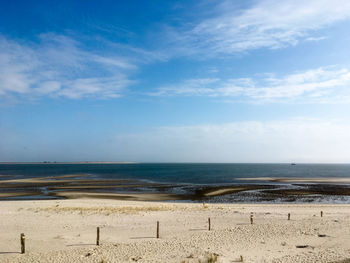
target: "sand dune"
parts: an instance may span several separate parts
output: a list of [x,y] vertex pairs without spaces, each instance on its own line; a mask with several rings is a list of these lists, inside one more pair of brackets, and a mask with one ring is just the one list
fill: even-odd
[[[241,255],[245,262],[338,262],[350,258],[350,224],[350,205],[258,205],[236,204],[208,204],[144,202],[92,199],[74,199],[70,200],[34,201],[14,201],[0,202],[0,225],[2,232],[0,243],[0,262],[144,262],[206,262],[210,259],[220,262],[238,262]],[[25,232],[27,253],[23,254],[18,253],[20,249],[19,234]],[[96,246],[96,226],[101,227],[101,246]],[[160,221],[160,238],[156,239],[156,221]],[[251,225],[249,219],[252,212],[255,224]],[[208,231],[208,217],[211,218],[211,231]],[[291,213],[291,220],[287,220],[287,213]],[[321,219],[320,215],[321,209],[325,213]]]

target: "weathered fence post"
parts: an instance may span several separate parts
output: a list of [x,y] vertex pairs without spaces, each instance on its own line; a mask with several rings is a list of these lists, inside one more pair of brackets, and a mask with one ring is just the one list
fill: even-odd
[[158,240],[159,237],[159,221],[157,221],[157,231],[156,236]]
[[100,244],[100,229],[101,228],[97,227],[97,232],[96,245],[99,246]]
[[21,250],[21,254],[24,254],[25,252],[25,237],[24,233],[21,233],[20,236]]
[[290,220],[290,213],[288,213],[288,220]]
[[210,232],[211,228],[211,221],[209,217],[208,219],[208,229]]

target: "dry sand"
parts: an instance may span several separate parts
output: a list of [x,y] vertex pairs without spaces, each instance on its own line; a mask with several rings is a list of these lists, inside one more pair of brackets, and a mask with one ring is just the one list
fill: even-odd
[[[205,204],[125,201],[98,199],[75,199],[69,200],[35,201],[0,201],[0,262],[155,262],[209,262],[238,262],[242,255],[244,262],[342,262],[350,257],[350,205],[320,205],[298,204],[270,205],[235,204]],[[20,254],[20,233],[26,233],[26,254]],[[101,246],[96,246],[96,226],[101,227]],[[160,238],[156,239],[156,221],[160,221]],[[210,217],[212,230],[208,232],[208,217]],[[253,212],[254,224],[250,224],[249,219]],[[287,213],[291,213],[291,221],[287,220]],[[321,209],[325,213],[321,219],[320,215]]]

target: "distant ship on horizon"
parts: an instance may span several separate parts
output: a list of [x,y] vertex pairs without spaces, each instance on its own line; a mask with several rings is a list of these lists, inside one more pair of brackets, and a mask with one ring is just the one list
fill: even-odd
[[291,163],[291,165],[296,165],[296,163]]

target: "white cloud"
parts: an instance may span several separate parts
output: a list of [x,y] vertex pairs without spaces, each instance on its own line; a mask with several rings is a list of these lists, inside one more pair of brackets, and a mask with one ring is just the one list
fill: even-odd
[[40,36],[40,43],[22,43],[7,39],[0,36],[0,96],[4,97],[15,96],[39,97],[41,96],[64,97],[75,99],[90,96],[101,98],[114,97],[120,97],[124,89],[134,83],[128,76],[132,70],[137,69],[137,66],[128,59],[115,54],[103,55],[90,51],[83,47],[81,43],[69,37],[55,34],[44,34]]
[[319,30],[336,23],[350,18],[350,2],[347,0],[286,0],[282,1],[268,0],[254,1],[250,7],[238,9],[236,1],[224,1],[213,8],[210,16],[207,15],[203,17],[195,24],[186,24],[182,30],[168,27],[169,41],[174,44],[175,52],[186,54],[193,54],[197,53],[210,55],[242,52],[262,48],[266,48],[275,49],[295,45],[301,41],[319,41],[326,37],[320,34]]
[[30,87],[34,80],[29,74],[32,68],[38,67],[39,62],[33,53],[33,50],[23,47],[18,44],[8,41],[0,37],[0,95],[3,95],[8,92],[25,93],[29,91]]
[[174,95],[195,96],[226,97],[245,99],[263,102],[272,101],[289,101],[335,103],[344,101],[349,102],[350,92],[348,88],[350,85],[350,72],[347,68],[339,69],[332,67],[320,68],[292,74],[280,77],[274,77],[271,73],[268,77],[260,78],[217,79],[197,79],[187,80],[181,83],[162,87],[149,95],[156,96],[176,96]]
[[101,56],[92,56],[91,58],[96,62],[117,67],[125,69],[132,69],[136,68],[136,66],[120,59],[118,58],[109,58]]
[[45,95],[49,94],[53,94],[60,90],[61,88],[61,83],[57,81],[47,81],[40,84],[39,84],[38,88],[34,89],[34,93],[42,94]]
[[216,78],[201,78],[199,79],[193,79],[187,80],[180,84],[179,85],[167,86],[160,88],[155,92],[148,93],[150,94],[148,95],[157,96],[180,95],[208,95],[210,96],[213,92],[212,88],[207,87],[218,82],[220,80]]
[[115,143],[112,143],[114,149],[124,149],[120,152],[115,150],[114,155],[124,160],[178,162],[307,162],[350,162],[350,124],[342,122],[300,118],[291,120],[263,122],[258,121],[229,123],[218,125],[176,126],[154,128],[148,132],[143,132],[117,136]]
[[102,98],[116,98],[121,96],[119,92],[124,88],[132,84],[134,82],[122,75],[117,76],[105,78],[94,78],[74,79],[76,80],[66,82],[64,86],[57,94],[57,96],[62,96],[73,99],[78,99],[80,98],[98,94]]

